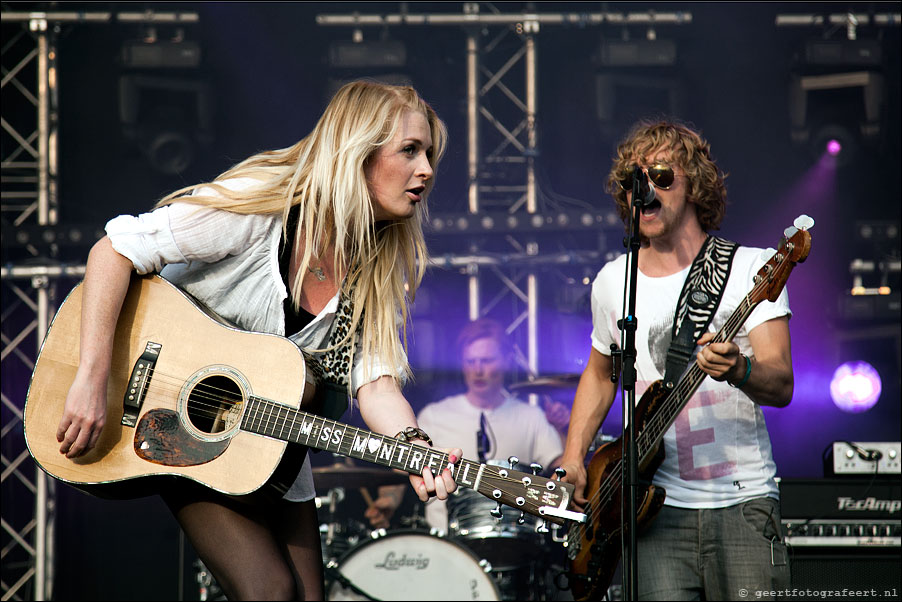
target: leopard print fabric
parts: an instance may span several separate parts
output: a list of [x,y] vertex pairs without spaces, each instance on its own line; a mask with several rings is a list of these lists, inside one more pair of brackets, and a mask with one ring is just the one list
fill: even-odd
[[[347,335],[351,326],[353,310],[352,294],[353,290],[341,293],[333,324],[330,332],[328,346],[329,350],[317,357],[307,356],[308,366],[312,370],[319,380],[324,380],[344,386],[349,385],[353,359],[353,350],[357,336],[351,337],[341,345],[336,347]],[[358,336],[362,325],[362,319],[358,326]]]

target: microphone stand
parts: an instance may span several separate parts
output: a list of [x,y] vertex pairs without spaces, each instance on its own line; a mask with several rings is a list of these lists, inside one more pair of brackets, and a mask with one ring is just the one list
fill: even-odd
[[627,527],[628,539],[623,537],[622,528],[622,546],[626,546],[626,553],[621,554],[624,561],[623,570],[624,600],[636,600],[638,587],[637,568],[636,521],[638,488],[638,459],[636,441],[635,412],[635,385],[637,378],[635,364],[637,356],[635,338],[637,327],[637,319],[635,315],[638,268],[638,253],[640,246],[639,225],[642,205],[647,201],[642,197],[640,180],[646,176],[638,166],[634,172],[633,183],[630,226],[628,235],[624,242],[629,250],[629,284],[625,294],[627,310],[626,316],[617,323],[622,332],[623,347],[620,353],[621,359],[621,386],[623,400],[626,407],[624,419],[626,431],[621,439],[627,449],[621,455],[627,460],[622,466],[623,476],[621,482],[628,484],[628,494],[622,490],[622,495],[628,496],[627,511]]

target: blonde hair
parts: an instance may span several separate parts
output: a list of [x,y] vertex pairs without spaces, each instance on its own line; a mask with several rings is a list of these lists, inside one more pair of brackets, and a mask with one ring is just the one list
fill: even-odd
[[[193,185],[172,193],[157,203],[164,206],[177,200],[197,203],[243,214],[282,213],[286,241],[289,211],[299,205],[299,217],[295,243],[304,243],[304,250],[294,283],[293,305],[299,307],[302,281],[314,256],[319,256],[334,243],[336,275],[345,266],[349,271],[341,287],[345,294],[351,294],[354,308],[349,334],[351,344],[360,345],[365,357],[378,357],[383,364],[401,369],[408,376],[412,375],[406,359],[408,308],[424,275],[428,255],[421,226],[427,215],[426,199],[435,181],[431,178],[412,218],[377,225],[363,167],[376,151],[392,139],[406,110],[425,115],[434,142],[429,162],[435,173],[448,139],[445,125],[413,88],[359,80],[343,86],[332,99],[311,133],[289,148],[260,152],[232,167],[210,183]],[[242,177],[256,179],[260,184],[240,191],[230,190],[216,182]],[[208,185],[222,196],[185,196]],[[357,328],[362,324],[361,341],[356,341]],[[399,338],[399,319],[402,330]]]
[[709,143],[698,133],[682,123],[667,121],[639,121],[617,147],[617,154],[606,181],[606,191],[613,195],[621,218],[625,224],[629,224],[630,210],[626,193],[618,183],[637,161],[642,161],[651,153],[661,148],[670,150],[673,161],[686,172],[687,180],[687,200],[695,205],[697,217],[703,231],[717,230],[724,216],[726,201],[725,174],[720,171],[712,157]]

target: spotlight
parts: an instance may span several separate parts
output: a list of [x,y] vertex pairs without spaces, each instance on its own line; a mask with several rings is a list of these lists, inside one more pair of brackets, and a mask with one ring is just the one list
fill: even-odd
[[836,156],[842,151],[842,146],[840,142],[836,139],[831,139],[827,142],[826,149],[827,153],[832,156]]
[[815,131],[810,144],[810,153],[816,158],[822,158],[825,154],[833,159],[838,167],[847,165],[854,161],[858,153],[859,146],[857,138],[849,128],[835,123],[828,123]]
[[870,409],[878,402],[882,389],[881,379],[875,368],[867,362],[860,361],[856,362],[847,362],[839,366],[834,373],[830,386],[831,397],[834,403],[840,410],[850,413],[861,413]]

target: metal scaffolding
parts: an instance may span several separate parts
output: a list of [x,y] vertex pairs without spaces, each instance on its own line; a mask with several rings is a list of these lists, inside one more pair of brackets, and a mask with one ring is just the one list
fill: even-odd
[[2,67],[2,136],[0,211],[4,232],[15,233],[14,247],[24,255],[4,258],[2,270],[2,399],[2,428],[0,432],[0,456],[3,460],[0,481],[3,502],[2,535],[0,546],[2,600],[52,599],[55,482],[32,462],[24,439],[23,422],[26,387],[44,336],[60,299],[59,291],[67,291],[84,273],[84,266],[60,264],[55,238],[58,234],[59,195],[58,182],[59,118],[57,52],[57,39],[64,24],[190,23],[198,21],[196,12],[32,12],[4,11],[0,17],[3,26]]
[[[43,227],[56,224],[58,215],[57,154],[58,112],[56,38],[59,26],[40,14],[12,17],[3,13],[4,32],[17,22],[17,30],[3,45],[2,72],[4,146],[2,160],[2,214],[4,220],[18,227],[32,221]],[[34,600],[42,600],[52,595],[53,482],[31,462],[24,443],[23,428],[24,401],[20,383],[4,377],[2,393],[3,415],[2,436],[2,486],[4,507],[20,508],[23,501],[30,499],[33,513],[22,511],[4,515],[2,522],[3,599],[17,598],[31,586]],[[53,310],[50,305],[52,272],[25,274],[3,267],[3,303],[2,360],[5,376],[14,369],[7,366],[15,362],[30,373]],[[32,108],[9,115],[5,108],[11,104]],[[33,247],[28,249],[33,257],[38,251]],[[20,385],[15,394],[10,393],[15,385]],[[20,286],[20,277],[29,283]]]
[[[472,216],[494,210],[535,215],[539,212],[535,162],[538,151],[537,129],[538,85],[537,55],[539,34],[542,27],[561,26],[581,27],[602,25],[635,26],[677,25],[691,23],[692,14],[684,11],[658,12],[538,13],[530,10],[516,13],[502,13],[492,3],[464,2],[462,13],[417,14],[405,12],[394,14],[322,14],[317,16],[318,25],[349,27],[355,29],[354,39],[363,39],[359,32],[362,27],[419,26],[453,26],[465,31],[467,98],[467,140],[468,214]],[[539,281],[536,270],[540,262],[530,265],[519,262],[513,267],[497,260],[497,256],[482,255],[469,253],[463,267],[468,275],[468,307],[470,320],[484,316],[503,299],[514,299],[517,309],[506,327],[509,334],[522,327],[526,330],[525,368],[531,376],[537,376],[539,367]],[[539,242],[527,235],[512,232],[505,235],[513,251],[522,257],[540,260]],[[508,181],[495,185],[486,177],[503,170]],[[513,47],[500,43],[512,36],[520,42]],[[460,258],[446,258],[445,264],[461,265]],[[494,107],[506,107],[503,112]]]

